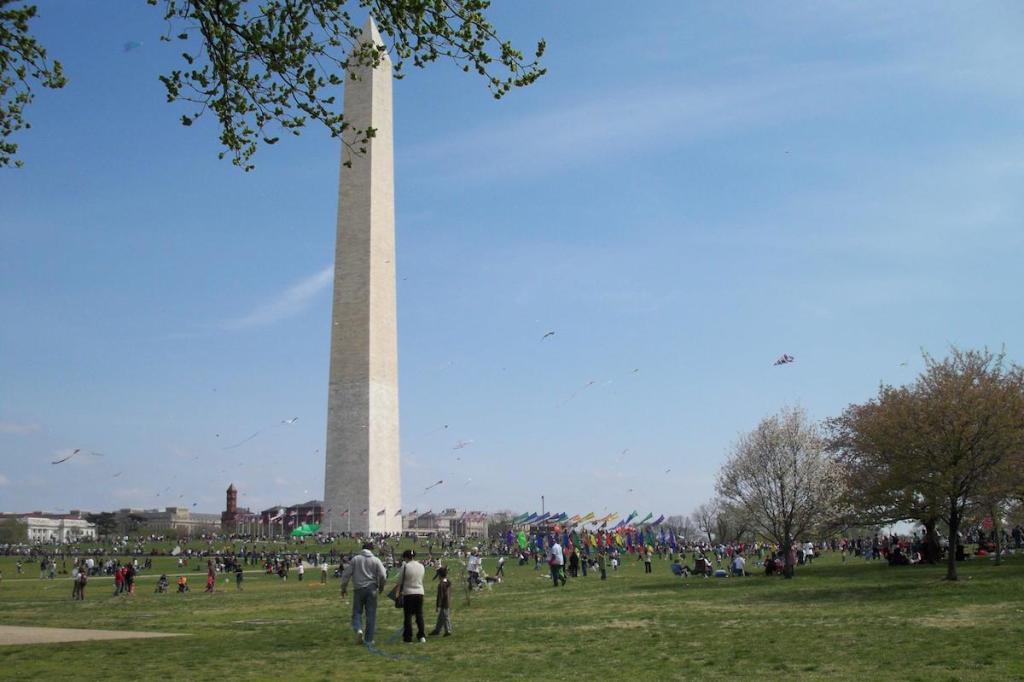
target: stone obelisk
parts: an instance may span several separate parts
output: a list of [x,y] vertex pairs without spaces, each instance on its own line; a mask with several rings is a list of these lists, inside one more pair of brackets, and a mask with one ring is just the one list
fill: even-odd
[[[345,81],[343,114],[349,126],[343,145],[339,187],[329,382],[323,529],[335,532],[393,532],[401,530],[397,333],[392,114],[392,67],[386,51],[378,67],[353,67]],[[360,41],[382,45],[381,36],[371,18],[363,29]],[[358,141],[368,127],[376,132],[365,145]]]

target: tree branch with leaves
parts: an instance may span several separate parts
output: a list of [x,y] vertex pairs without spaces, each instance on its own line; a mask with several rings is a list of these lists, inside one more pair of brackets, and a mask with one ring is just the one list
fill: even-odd
[[[182,66],[160,76],[169,103],[185,103],[191,107],[179,120],[187,126],[212,113],[219,125],[220,154],[247,171],[254,168],[252,159],[261,146],[277,144],[283,134],[299,135],[307,125],[320,124],[334,137],[341,137],[358,153],[373,135],[373,129],[349,131],[337,96],[352,69],[381,66],[386,51],[391,58],[394,77],[402,78],[408,64],[421,69],[439,60],[450,61],[463,70],[481,75],[493,96],[499,99],[515,88],[531,85],[547,71],[539,64],[547,45],[540,39],[529,56],[501,37],[487,16],[491,0],[144,0],[161,9],[167,27],[160,40],[181,45]],[[14,158],[19,147],[8,138],[29,124],[24,117],[24,107],[32,101],[34,86],[61,88],[66,82],[60,62],[49,62],[46,51],[29,33],[29,21],[36,16],[36,6],[10,7],[17,0],[0,0],[0,166],[21,164]],[[390,48],[361,39],[363,22],[352,14],[372,16]]]
[[[336,138],[348,129],[336,95],[347,72],[360,67],[380,68],[386,48],[361,39],[362,29],[349,12],[347,0],[272,0],[256,3],[245,0],[146,0],[151,4],[162,4],[169,30],[162,40],[183,42],[185,67],[161,76],[169,102],[184,101],[198,106],[180,118],[187,127],[210,110],[220,124],[221,157],[230,155],[233,163],[249,171],[260,143],[275,145],[281,132],[298,136],[306,125],[318,121]],[[499,36],[484,14],[490,3],[485,0],[360,0],[354,4],[370,13],[392,47],[394,77],[401,78],[408,63],[421,68],[443,58],[484,77],[495,99],[515,88],[531,84],[545,72],[538,62],[545,49],[544,40],[538,43],[531,61]],[[355,146],[365,145],[373,130],[352,131]]]
[[15,6],[14,0],[0,0],[0,168],[12,165],[19,167],[23,164],[16,156],[19,145],[10,139],[18,131],[32,127],[25,117],[25,108],[34,100],[36,87],[59,89],[67,83],[60,61],[49,59],[46,49],[29,33],[30,21],[37,17],[37,7],[33,5]]

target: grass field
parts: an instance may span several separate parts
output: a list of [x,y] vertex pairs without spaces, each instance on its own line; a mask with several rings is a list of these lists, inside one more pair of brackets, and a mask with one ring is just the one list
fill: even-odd
[[[158,631],[187,634],[179,638],[0,647],[1,679],[276,679],[304,680],[405,678],[493,680],[519,678],[702,679],[811,679],[818,678],[920,680],[975,679],[1024,679],[1024,557],[1014,557],[998,568],[987,559],[965,562],[959,583],[942,582],[942,567],[891,567],[825,555],[790,581],[759,576],[726,579],[674,578],[665,561],[656,561],[652,576],[629,560],[604,583],[593,574],[556,590],[531,567],[506,566],[507,580],[489,592],[475,593],[468,606],[461,590],[453,610],[454,637],[407,645],[400,641],[401,614],[382,598],[378,614],[377,645],[386,657],[355,645],[349,623],[351,600],[341,601],[336,579],[320,586],[318,570],[308,570],[305,583],[247,572],[242,593],[222,579],[215,595],[203,595],[203,577],[192,577],[193,591],[186,595],[154,594],[155,576],[165,569],[173,582],[172,559],[158,559],[153,571],[141,577],[134,597],[113,598],[110,578],[91,578],[85,602],[71,602],[69,579],[41,580],[30,563],[23,578],[15,581],[14,559],[1,557],[0,624]],[[434,586],[428,586],[427,628],[432,627]],[[484,569],[492,573],[495,560],[488,558]]]

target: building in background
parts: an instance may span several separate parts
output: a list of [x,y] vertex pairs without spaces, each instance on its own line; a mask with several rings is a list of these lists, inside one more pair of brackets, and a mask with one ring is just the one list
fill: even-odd
[[277,505],[260,512],[260,526],[263,533],[270,536],[281,536],[286,535],[296,528],[306,524],[321,524],[323,519],[323,502],[319,500],[310,500],[304,503],[288,506]]
[[469,511],[461,512],[451,507],[439,513],[428,512],[421,514],[406,514],[402,520],[403,531],[414,532],[421,534],[444,534],[456,537],[486,537],[488,533],[488,516],[485,512],[477,511]]
[[238,508],[237,503],[237,490],[232,483],[226,491],[226,500],[225,509],[221,514],[221,531],[228,534],[250,534],[255,532],[259,517],[246,508]]
[[95,540],[97,536],[97,529],[96,525],[85,520],[76,512],[72,514],[51,514],[40,512],[21,514],[0,514],[0,521],[15,522],[18,526],[18,533],[21,541],[49,543],[50,542],[73,542],[83,540]]
[[119,528],[123,533],[173,531],[194,535],[219,531],[221,524],[221,514],[194,512],[187,508],[175,507],[167,507],[163,510],[155,509],[136,509],[124,508],[114,512]]

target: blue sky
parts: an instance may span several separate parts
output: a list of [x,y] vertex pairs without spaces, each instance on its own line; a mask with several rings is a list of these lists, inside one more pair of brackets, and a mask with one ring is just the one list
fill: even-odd
[[[818,419],[871,396],[880,382],[909,382],[921,368],[921,348],[941,356],[949,345],[1006,347],[1012,359],[1024,360],[1020,255],[1024,240],[1024,8],[1018,3],[647,3],[639,14],[626,3],[537,3],[500,3],[493,20],[524,49],[546,37],[548,76],[496,103],[480,81],[442,63],[407,75],[395,88],[403,507],[538,510],[544,494],[548,510],[687,513],[712,494],[715,473],[738,433],[785,404],[800,404]],[[157,75],[177,63],[175,47],[157,42],[163,28],[158,11],[140,2],[44,2],[35,30],[71,76],[64,91],[41,93],[29,112],[34,129],[18,137],[25,169],[0,172],[0,510],[183,505],[218,511],[231,481],[253,509],[322,496],[331,277],[339,148],[316,128],[259,154],[252,174],[217,160],[216,130],[207,121],[186,130],[176,122],[186,110],[166,104]],[[54,466],[49,461],[75,448],[104,453]],[[782,352],[797,357],[792,366],[771,366]]]

